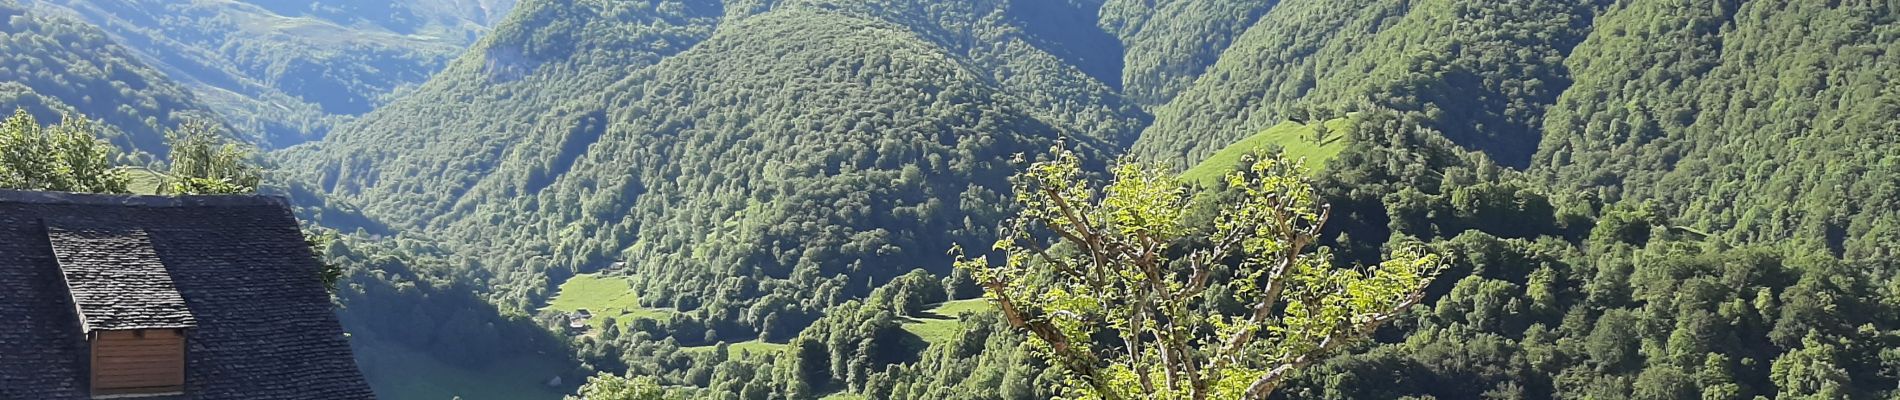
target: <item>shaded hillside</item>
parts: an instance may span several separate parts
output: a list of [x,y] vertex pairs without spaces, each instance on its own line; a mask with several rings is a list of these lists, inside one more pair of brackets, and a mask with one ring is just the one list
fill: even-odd
[[291,17],[308,17],[332,21],[345,26],[369,25],[400,34],[440,36],[450,41],[471,42],[477,37],[472,34],[484,31],[506,15],[516,0],[331,0],[327,1],[307,0],[238,0],[266,9],[275,14]]
[[458,395],[476,399],[487,398],[556,399],[573,385],[550,388],[544,383],[557,376],[572,383],[581,378],[571,351],[554,333],[542,329],[525,315],[504,313],[481,298],[482,289],[467,275],[466,259],[447,255],[425,241],[405,236],[343,236],[323,249],[323,260],[345,269],[334,295],[339,319],[348,333],[357,360],[380,399],[419,399]]
[[430,0],[322,2],[303,0],[206,1],[100,0],[34,0],[35,4],[74,15],[101,27],[144,59],[182,82],[228,120],[269,146],[287,146],[320,137],[335,125],[380,106],[399,90],[421,83],[472,42],[513,3],[508,0]]
[[217,117],[190,92],[139,60],[132,52],[114,42],[101,31],[83,22],[30,10],[15,3],[0,1],[0,106],[9,116],[14,109],[23,109],[48,124],[60,121],[63,114],[103,121],[107,140],[144,158],[165,153],[165,132],[193,119],[217,121]]
[[1126,47],[1124,65],[1122,71],[1123,95],[1133,101],[1149,106],[1165,104],[1191,85],[1209,67],[1214,64],[1233,41],[1279,1],[1186,0],[1110,0],[1103,6],[1101,23],[1105,29],[1118,35]]

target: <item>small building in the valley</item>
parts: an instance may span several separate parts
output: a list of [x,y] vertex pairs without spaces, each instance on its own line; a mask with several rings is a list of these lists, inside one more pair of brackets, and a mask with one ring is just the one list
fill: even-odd
[[576,319],[570,318],[567,325],[568,333],[576,335],[585,333],[589,329],[588,320],[582,319]]
[[586,309],[579,309],[566,315],[568,323],[567,327],[568,333],[576,335],[583,334],[590,328],[589,324],[593,315]]
[[320,277],[320,266],[283,199],[254,196],[207,196],[173,197],[98,195],[0,190],[0,399],[370,399],[374,397],[359,370]]

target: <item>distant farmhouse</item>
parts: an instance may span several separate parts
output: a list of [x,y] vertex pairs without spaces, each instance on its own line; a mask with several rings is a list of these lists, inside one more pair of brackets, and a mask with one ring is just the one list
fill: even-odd
[[588,330],[590,321],[593,316],[587,309],[580,309],[568,315],[568,330],[570,334],[580,334],[584,333]]
[[373,395],[357,367],[319,275],[320,265],[303,240],[299,225],[281,199],[246,196],[155,197],[0,191],[0,399],[373,399]]

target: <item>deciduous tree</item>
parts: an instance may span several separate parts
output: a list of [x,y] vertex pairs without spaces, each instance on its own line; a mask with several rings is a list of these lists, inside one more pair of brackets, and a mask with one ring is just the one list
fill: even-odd
[[161,190],[166,194],[246,194],[256,192],[262,179],[262,171],[254,161],[254,150],[234,142],[228,142],[221,137],[216,126],[202,121],[191,121],[168,133],[170,145],[168,182]]
[[42,127],[31,115],[17,109],[13,116],[0,123],[0,188],[31,190],[100,193],[127,193],[130,180],[126,173],[111,162],[118,152],[113,146],[96,138],[96,128],[86,118],[68,117],[62,124]]
[[1017,177],[1015,191],[1021,212],[1006,225],[1007,233],[995,246],[998,262],[982,259],[960,261],[958,266],[971,270],[1012,326],[1025,330],[1052,363],[1070,373],[1070,393],[1079,398],[1120,399],[1265,399],[1289,374],[1368,334],[1422,299],[1422,289],[1441,268],[1439,258],[1416,248],[1401,248],[1374,269],[1335,268],[1325,247],[1313,250],[1330,208],[1318,201],[1300,163],[1274,155],[1249,158],[1250,166],[1227,177],[1226,182],[1244,195],[1223,206],[1211,231],[1197,232],[1183,221],[1190,198],[1183,184],[1161,166],[1127,162],[1112,170],[1113,180],[1101,188],[1087,183],[1079,157],[1058,147],[1053,160],[1037,163]]
[[667,398],[664,390],[652,377],[636,377],[632,378],[620,377],[603,373],[591,378],[579,390],[579,397],[569,396],[569,400],[662,400]]

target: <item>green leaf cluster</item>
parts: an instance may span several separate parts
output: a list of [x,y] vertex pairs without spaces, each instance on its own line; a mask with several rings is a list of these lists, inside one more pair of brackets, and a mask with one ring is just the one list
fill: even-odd
[[1331,210],[1321,205],[1301,164],[1272,154],[1246,157],[1244,169],[1227,176],[1227,184],[1238,196],[1218,206],[1209,231],[1198,232],[1189,221],[1187,188],[1166,170],[1142,163],[1126,163],[1114,169],[1111,182],[1097,188],[1080,175],[1080,158],[1059,149],[1056,159],[1035,164],[1017,178],[1016,195],[1022,210],[996,248],[1003,262],[963,261],[1013,327],[1027,331],[1032,344],[1070,375],[1070,395],[1079,398],[1122,399],[1266,398],[1287,375],[1366,335],[1423,298],[1423,288],[1437,272],[1437,256],[1404,249],[1370,270],[1335,269],[1327,251],[1310,252]]
[[0,188],[30,190],[99,193],[126,193],[131,180],[125,171],[114,165],[117,149],[96,138],[96,130],[90,121],[80,118],[72,118],[61,124],[44,127],[22,109],[0,122]]

